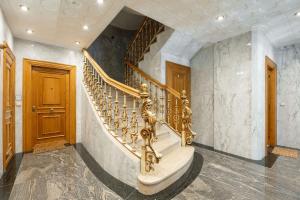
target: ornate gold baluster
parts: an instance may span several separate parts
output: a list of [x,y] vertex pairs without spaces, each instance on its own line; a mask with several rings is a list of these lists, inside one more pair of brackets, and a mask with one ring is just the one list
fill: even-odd
[[130,134],[132,146],[132,151],[135,152],[136,150],[136,143],[138,136],[138,125],[136,109],[136,99],[134,99],[133,102],[133,107],[131,119],[130,126]]
[[161,89],[160,104],[160,109],[161,117],[161,121],[165,121],[164,108],[165,103],[164,100],[164,91],[162,87]]
[[189,102],[186,95],[186,91],[184,90],[183,89],[181,97],[182,103],[182,129],[181,134],[182,140],[181,144],[182,146],[186,146],[186,144],[192,144],[193,138],[194,138],[196,134],[192,131],[191,126],[192,112],[190,108],[189,107]]
[[124,143],[125,144],[127,139],[128,125],[128,120],[127,109],[126,98],[126,94],[124,93],[123,111],[122,114],[122,143]]
[[103,104],[101,116],[103,117],[104,121],[105,124],[107,121],[107,101],[106,103],[107,99],[106,95],[107,93],[107,86],[105,82],[104,84],[104,88],[102,98],[103,96],[103,102],[102,102]]
[[101,87],[100,82],[100,77],[98,74],[97,78],[97,82],[96,93],[95,103],[96,105],[96,109],[99,113],[100,109],[99,102],[100,98],[101,94],[100,96],[101,92],[101,88],[99,87]]
[[99,95],[98,104],[99,110],[101,114],[100,116],[102,116],[103,106],[103,97],[104,99],[103,95],[103,91],[104,93],[103,88],[103,82],[101,78],[100,77],[99,91]]
[[169,93],[167,91],[167,120],[168,124],[170,124],[171,112],[171,97]]
[[118,91],[116,88],[116,92],[115,96],[116,94],[114,105],[114,131],[113,136],[116,136],[114,137],[118,136],[119,120],[119,106],[118,95]]
[[159,108],[158,93],[158,89],[156,85],[155,86],[155,90],[154,101],[153,99],[154,103],[154,107],[155,113],[157,115],[159,115]]
[[108,128],[109,132],[111,130],[112,120],[112,100],[111,87],[109,87],[108,103],[107,106],[107,120]]
[[173,120],[175,127],[174,126],[175,130],[178,130],[179,114],[179,112],[178,107],[179,109],[178,104],[178,100],[175,96],[175,113],[173,117]]
[[140,133],[142,137],[144,142],[141,148],[141,174],[144,175],[154,170],[154,163],[158,163],[161,158],[161,155],[154,150],[152,146],[153,141],[156,136],[155,127],[157,121],[156,118],[155,114],[151,112],[152,105],[152,101],[149,97],[148,88],[146,84],[142,84],[141,88],[141,92],[140,95],[142,99],[142,105],[141,112],[145,125],[143,129],[142,129]]

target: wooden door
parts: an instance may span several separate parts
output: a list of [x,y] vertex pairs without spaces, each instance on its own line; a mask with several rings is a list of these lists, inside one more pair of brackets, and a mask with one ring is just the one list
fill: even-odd
[[[181,94],[183,90],[186,90],[187,94],[188,100],[191,101],[191,72],[190,67],[185,66],[174,63],[167,61],[166,64],[166,84],[167,86],[172,88]],[[170,112],[171,126],[176,129],[180,131],[181,129],[181,125],[180,127],[181,121],[181,106],[180,101],[176,100],[173,96],[170,96],[170,108],[171,106]],[[179,120],[174,120],[176,117],[177,108],[178,109]],[[167,97],[167,102],[168,100],[168,95]],[[176,105],[178,106],[176,109]]]
[[56,141],[62,140],[68,143],[69,141],[69,84],[69,72],[64,70],[37,67],[33,67],[32,70],[32,126],[32,145],[33,147],[37,144]]
[[9,47],[5,43],[3,53],[3,166],[5,170],[10,161],[13,157],[15,153],[15,58],[12,52]]
[[266,57],[266,109],[266,147],[274,147],[277,143],[277,135],[276,131],[277,123],[277,113],[276,115],[277,110],[276,106],[277,102],[276,100],[277,92],[276,84],[277,80],[277,76],[276,65],[270,58]]

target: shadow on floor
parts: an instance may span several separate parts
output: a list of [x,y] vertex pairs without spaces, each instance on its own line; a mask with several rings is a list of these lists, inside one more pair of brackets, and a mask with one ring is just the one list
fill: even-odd
[[77,151],[88,167],[97,178],[109,188],[115,192],[120,196],[125,199],[146,200],[150,200],[154,199],[159,200],[167,200],[171,199],[181,192],[194,181],[199,174],[201,170],[203,163],[203,157],[199,153],[195,152],[193,161],[190,167],[185,174],[174,183],[164,190],[154,195],[148,196],[143,195],[134,188],[120,181],[112,176],[103,169],[94,159],[87,151],[82,144],[73,145]]

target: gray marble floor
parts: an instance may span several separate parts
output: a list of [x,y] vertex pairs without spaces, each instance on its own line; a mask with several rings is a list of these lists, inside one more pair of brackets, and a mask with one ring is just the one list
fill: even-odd
[[190,186],[174,198],[174,200],[206,200],[208,199],[221,200],[300,200],[300,159],[295,159],[283,157],[279,157],[272,168],[267,168],[260,165],[228,156],[208,150],[202,148],[196,147],[196,151],[198,152],[203,156],[204,160],[203,166],[199,175]]
[[[203,156],[204,162],[200,173],[193,183],[173,199],[176,200],[198,200],[205,199],[224,200],[235,199],[242,200],[246,199],[257,200],[300,200],[300,159],[295,159],[279,157],[272,168],[267,168],[257,164],[245,161],[239,159],[201,148],[195,147],[197,151]],[[26,154],[23,160],[11,194],[10,199],[20,199],[24,200],[31,199],[41,200],[50,199],[121,199],[118,195],[103,184],[92,174],[74,148],[70,146],[63,150],[35,155],[31,154]]]
[[97,199],[110,200],[121,199],[118,195],[109,189],[95,177],[87,167],[81,158],[73,147],[70,146],[65,149],[46,153],[36,154],[25,154],[12,190],[10,197],[11,200],[50,200],[54,199],[69,200],[92,200]]

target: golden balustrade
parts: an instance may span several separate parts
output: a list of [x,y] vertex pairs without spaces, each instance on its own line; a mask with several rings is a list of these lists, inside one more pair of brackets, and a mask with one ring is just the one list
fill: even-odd
[[[156,133],[155,131],[156,115],[152,110],[152,104],[147,91],[147,85],[143,84],[142,91],[133,88],[117,81],[109,77],[89,54],[86,50],[83,50],[84,58],[83,76],[84,76],[83,82],[99,116],[102,120],[108,132],[121,144],[137,157],[141,159],[141,173],[145,175],[146,174],[154,169],[154,164],[159,162],[161,156],[154,150],[152,146]],[[137,88],[141,79],[131,79],[130,83],[134,84]],[[143,119],[145,123],[144,127],[139,126],[138,121],[139,118]],[[143,103],[142,109],[144,114],[138,115],[139,106]],[[144,141],[143,144],[137,143],[139,137]]]
[[[191,144],[193,139],[195,135],[191,130],[191,122],[192,112],[189,106],[189,102],[186,95],[186,91],[182,91],[182,94],[164,84],[161,83],[150,76],[134,65],[129,62],[125,62],[125,82],[130,86],[134,88],[136,84],[131,80],[135,80],[137,76],[139,81],[140,80],[146,83],[150,86],[149,91],[150,92],[149,97],[153,102],[153,106],[154,110],[160,121],[166,124],[176,132],[182,139],[182,146],[185,146],[187,144]],[[160,94],[157,92],[160,91]]]
[[125,55],[125,60],[137,65],[139,61],[144,57],[145,52],[149,50],[150,46],[156,39],[157,34],[158,34],[164,30],[164,25],[159,22],[152,19],[148,17],[145,17],[145,18],[138,30],[133,40],[130,44],[127,50],[126,57]]

